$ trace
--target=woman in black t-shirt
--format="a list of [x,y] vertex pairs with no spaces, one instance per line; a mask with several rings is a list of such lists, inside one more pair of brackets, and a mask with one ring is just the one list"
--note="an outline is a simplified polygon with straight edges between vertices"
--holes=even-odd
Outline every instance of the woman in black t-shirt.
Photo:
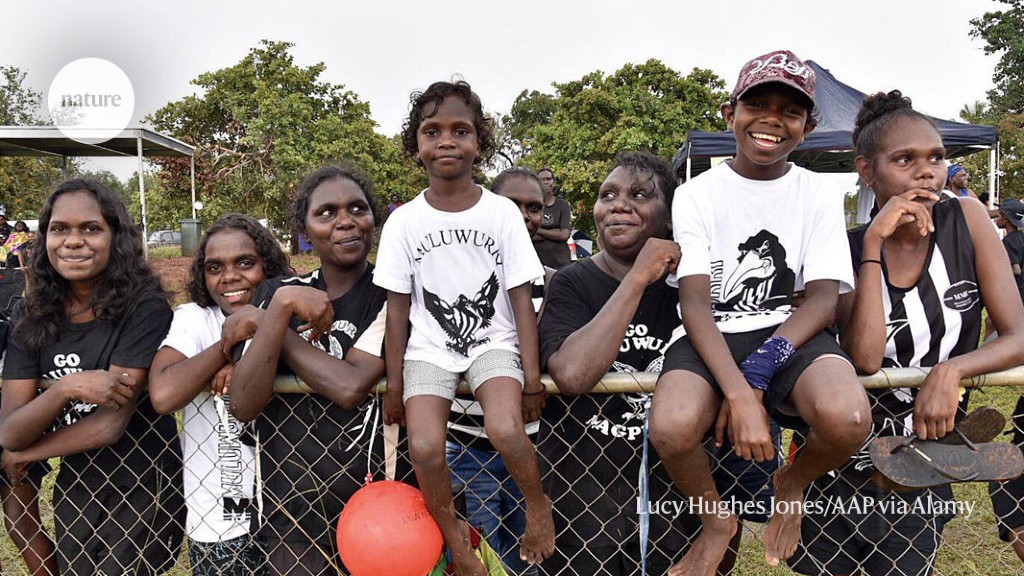
[[[261,283],[251,303],[262,311],[250,316],[259,320],[253,338],[246,343],[231,380],[231,413],[242,422],[256,420],[262,489],[264,522],[261,533],[266,539],[271,573],[298,576],[346,573],[337,553],[335,525],[345,503],[363,484],[371,463],[381,464],[384,440],[372,430],[379,420],[378,404],[369,397],[372,386],[384,375],[383,344],[386,292],[372,283],[373,266],[367,261],[374,238],[377,209],[372,183],[363,174],[349,167],[329,166],[312,173],[299,187],[292,210],[292,228],[309,239],[320,258],[320,268],[302,276],[274,278]],[[273,393],[273,383],[276,375],[297,375],[314,393]],[[405,464],[397,477],[412,470]],[[230,342],[236,337],[224,334]]]
[[31,463],[61,456],[62,460],[54,491],[57,556],[61,574],[160,574],[171,566],[177,555],[183,535],[180,460],[173,417],[156,415],[145,391],[149,365],[168,328],[172,314],[158,279],[145,262],[142,240],[119,197],[97,181],[66,180],[49,196],[40,214],[40,248],[32,255],[28,296],[17,312],[4,370],[0,443],[5,448],[3,466],[9,478],[15,483]]

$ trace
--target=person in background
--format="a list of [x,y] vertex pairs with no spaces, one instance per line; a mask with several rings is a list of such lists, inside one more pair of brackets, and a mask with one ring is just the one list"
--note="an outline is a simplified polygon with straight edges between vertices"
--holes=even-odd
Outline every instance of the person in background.
[[968,188],[969,180],[970,177],[968,172],[962,165],[950,163],[947,168],[947,175],[944,188],[944,196],[951,198],[960,197],[971,197],[977,199],[979,198],[976,192]]
[[544,168],[537,172],[544,194],[544,210],[540,228],[532,237],[536,251],[543,265],[556,270],[570,263],[571,259],[570,249],[567,243],[571,233],[572,225],[571,207],[565,199],[555,195],[556,179],[551,169]]

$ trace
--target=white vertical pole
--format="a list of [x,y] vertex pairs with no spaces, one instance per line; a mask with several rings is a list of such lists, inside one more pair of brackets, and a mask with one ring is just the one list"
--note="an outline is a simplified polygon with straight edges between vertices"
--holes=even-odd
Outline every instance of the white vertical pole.
[[192,155],[190,156],[191,162],[191,189],[192,211],[192,219],[196,219],[197,215],[196,208],[195,209],[196,201],[195,172],[195,164],[194,149]]
[[144,171],[143,160],[143,147],[141,135],[137,140],[138,169],[141,215],[143,238],[143,243],[144,251],[148,252],[148,235],[147,214],[145,196]]

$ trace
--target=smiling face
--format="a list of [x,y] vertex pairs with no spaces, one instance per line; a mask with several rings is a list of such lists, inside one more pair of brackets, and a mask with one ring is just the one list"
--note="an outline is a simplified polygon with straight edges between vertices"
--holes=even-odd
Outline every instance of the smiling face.
[[86,190],[78,190],[61,194],[54,202],[46,237],[46,247],[49,263],[59,275],[67,280],[74,286],[93,286],[99,281],[109,262],[113,237],[110,226],[103,217],[100,206],[93,194]]
[[352,180],[345,178],[332,178],[321,183],[314,189],[309,199],[309,207],[305,220],[307,236],[320,257],[322,265],[347,269],[364,265],[372,247],[374,227],[374,217],[368,200],[362,189]]
[[594,217],[602,248],[618,260],[633,262],[650,237],[667,238],[669,233],[670,211],[663,192],[658,189],[654,176],[649,172],[629,167],[619,166],[612,171],[601,185],[598,198],[593,210]]
[[477,132],[474,126],[474,116],[470,106],[459,96],[449,96],[444,99],[431,116],[423,120],[417,130],[418,158],[426,169],[430,177],[448,180],[471,177],[474,164],[479,156],[480,151]]
[[233,228],[225,228],[209,237],[206,244],[203,269],[206,290],[215,304],[226,314],[230,314],[249,303],[258,285],[266,278],[263,264],[254,241],[244,230]]
[[520,210],[530,236],[535,235],[540,226],[543,216],[544,207],[543,203],[544,195],[537,183],[532,177],[510,177],[501,187],[497,193],[512,200]]
[[[874,190],[880,207],[891,198],[914,189],[922,189],[937,194],[941,193],[946,177],[946,167],[945,152],[939,132],[927,120],[911,117],[902,117],[893,122],[879,140],[874,158],[859,157],[857,163],[858,171],[868,186]],[[917,201],[927,204],[934,203],[918,197]]]
[[808,120],[807,98],[794,89],[780,83],[768,83],[749,89],[734,106],[727,104],[723,105],[722,111],[729,128],[734,134],[737,147],[737,155],[731,166],[737,173],[746,178],[757,180],[770,180],[780,178],[786,171],[788,156],[814,127]]

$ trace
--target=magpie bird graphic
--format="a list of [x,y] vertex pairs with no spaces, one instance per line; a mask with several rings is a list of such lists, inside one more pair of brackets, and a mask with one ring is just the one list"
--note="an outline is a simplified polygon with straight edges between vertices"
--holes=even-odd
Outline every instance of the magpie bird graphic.
[[489,326],[495,313],[494,302],[499,290],[499,283],[494,272],[472,299],[461,293],[454,304],[450,304],[424,288],[423,293],[425,307],[449,338],[446,346],[448,350],[467,356],[471,348],[489,342],[487,337],[477,339],[475,335],[479,329]]

